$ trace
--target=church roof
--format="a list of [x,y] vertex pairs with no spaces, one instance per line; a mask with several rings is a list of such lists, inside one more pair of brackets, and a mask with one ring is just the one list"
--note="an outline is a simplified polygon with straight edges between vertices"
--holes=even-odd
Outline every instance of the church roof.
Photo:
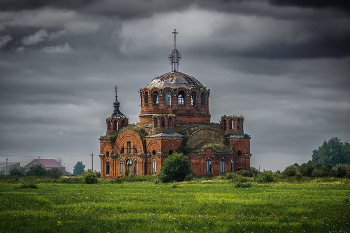
[[149,89],[156,88],[162,89],[167,87],[176,88],[184,87],[185,88],[189,88],[198,86],[203,87],[203,85],[195,78],[189,75],[177,71],[173,71],[159,76],[153,79],[145,88]]

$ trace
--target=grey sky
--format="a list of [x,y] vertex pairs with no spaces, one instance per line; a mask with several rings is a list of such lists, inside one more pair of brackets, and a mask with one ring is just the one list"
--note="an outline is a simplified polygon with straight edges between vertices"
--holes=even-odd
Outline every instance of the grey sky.
[[0,161],[21,162],[22,166],[39,156],[45,158],[62,158],[70,173],[77,161],[83,161],[87,168],[91,168],[90,152],[94,152],[94,169],[100,170],[98,137],[106,132],[105,119],[113,112],[114,86],[118,85],[118,99],[121,103],[121,111],[128,116],[130,122],[138,122],[140,103],[138,90],[144,87],[155,77],[170,71],[170,65],[167,57],[173,46],[173,29],[178,30],[177,47],[182,55],[180,71],[195,77],[204,85],[211,89],[210,108],[213,122],[217,122],[222,115],[243,115],[245,119],[245,130],[251,137],[252,165],[261,169],[282,170],[287,166],[296,162],[300,164],[311,159],[312,150],[317,148],[325,141],[336,135],[344,141],[350,141],[350,42],[350,9],[340,1],[306,1],[208,1],[174,1],[107,0],[101,1],[46,1],[5,0],[0,2]]

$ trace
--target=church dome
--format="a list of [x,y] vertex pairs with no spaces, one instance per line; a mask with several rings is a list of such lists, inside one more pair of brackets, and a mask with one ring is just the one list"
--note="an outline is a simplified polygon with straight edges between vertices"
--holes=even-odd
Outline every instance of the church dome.
[[203,87],[203,85],[195,78],[186,74],[177,71],[173,71],[159,76],[153,79],[145,88],[150,90],[154,88],[162,89],[167,87],[174,88],[189,88],[187,89],[194,87]]

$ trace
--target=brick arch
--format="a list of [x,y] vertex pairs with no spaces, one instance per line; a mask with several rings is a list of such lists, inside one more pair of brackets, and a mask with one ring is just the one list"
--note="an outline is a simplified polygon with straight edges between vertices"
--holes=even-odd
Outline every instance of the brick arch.
[[173,152],[177,151],[181,144],[181,141],[176,142],[174,141],[170,141],[166,143],[162,150],[166,152],[169,152],[171,149]]
[[109,142],[105,142],[101,144],[100,147],[100,154],[106,154],[107,150],[111,155],[110,147],[110,143]]
[[120,154],[121,147],[128,141],[131,141],[132,143],[132,149],[134,144],[138,153],[142,153],[143,151],[143,144],[141,138],[137,132],[133,130],[129,129],[126,130],[122,131],[118,136],[114,145],[114,151],[119,154]]
[[194,148],[195,147],[199,144],[205,141],[209,142],[213,142],[221,144],[223,144],[225,140],[224,136],[218,131],[214,129],[208,128],[199,128],[194,132],[192,133],[190,138],[187,144],[190,148]]
[[146,148],[147,153],[152,153],[153,149],[154,150],[157,152],[161,152],[161,148],[160,144],[152,140],[150,142],[149,140],[149,144],[148,142]]

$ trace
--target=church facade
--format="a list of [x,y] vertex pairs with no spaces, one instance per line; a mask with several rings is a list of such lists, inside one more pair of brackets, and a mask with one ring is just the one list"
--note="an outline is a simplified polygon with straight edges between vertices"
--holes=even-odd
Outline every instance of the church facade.
[[131,175],[155,175],[159,173],[165,159],[174,152],[181,152],[188,156],[193,171],[196,177],[207,176],[215,176],[240,170],[250,170],[250,136],[244,133],[244,117],[237,115],[222,116],[220,123],[212,123],[209,108],[210,89],[206,88],[196,78],[178,71],[181,55],[176,48],[176,29],[174,35],[174,47],[169,56],[171,63],[171,72],[156,77],[145,87],[140,89],[141,109],[139,117],[140,121],[136,124],[129,124],[128,119],[120,110],[120,104],[117,99],[117,88],[115,98],[113,114],[106,119],[106,134],[100,137],[100,149],[101,177],[116,178]]

